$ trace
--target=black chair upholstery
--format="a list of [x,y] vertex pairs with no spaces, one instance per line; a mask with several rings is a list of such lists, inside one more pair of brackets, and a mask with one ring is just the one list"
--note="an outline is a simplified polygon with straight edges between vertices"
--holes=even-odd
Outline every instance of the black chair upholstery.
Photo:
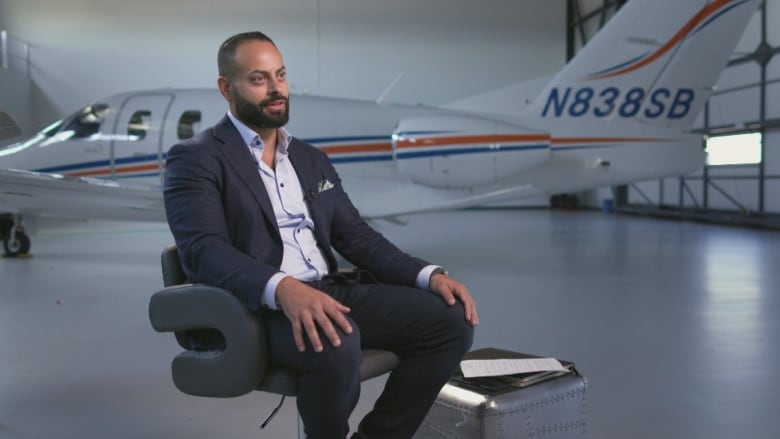
[[[297,392],[297,374],[294,370],[274,366],[268,362],[265,331],[261,315],[253,313],[233,295],[226,290],[201,284],[187,284],[176,246],[170,244],[162,252],[162,265],[164,288],[153,295],[149,305],[149,315],[153,328],[159,332],[175,332],[177,341],[186,350],[177,355],[172,361],[172,374],[174,383],[179,390],[190,395],[216,397],[231,397],[243,395],[255,390],[266,391],[287,396],[294,396]],[[364,350],[361,368],[361,381],[382,375],[397,367],[399,361],[396,355],[388,351],[374,350]]]

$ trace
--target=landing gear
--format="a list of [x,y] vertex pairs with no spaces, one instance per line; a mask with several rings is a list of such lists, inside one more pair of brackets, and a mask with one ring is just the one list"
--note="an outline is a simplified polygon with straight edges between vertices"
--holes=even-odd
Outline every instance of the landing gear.
[[30,240],[21,224],[21,216],[7,214],[5,215],[0,215],[0,237],[2,237],[4,252],[3,256],[8,257],[17,257],[28,254],[30,249]]

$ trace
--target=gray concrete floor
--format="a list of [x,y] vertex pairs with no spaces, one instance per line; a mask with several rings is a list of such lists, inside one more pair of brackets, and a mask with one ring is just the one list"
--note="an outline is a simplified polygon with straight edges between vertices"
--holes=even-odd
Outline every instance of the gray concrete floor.
[[[409,218],[408,226],[379,223],[380,230],[406,251],[446,266],[452,275],[468,284],[478,301],[481,319],[474,348],[492,346],[573,360],[589,381],[589,429],[591,438],[780,438],[780,318],[780,233],[587,212],[532,210],[500,210],[426,214]],[[177,392],[170,379],[169,361],[179,350],[171,335],[154,333],[147,320],[148,297],[161,286],[158,252],[172,239],[164,224],[91,222],[46,224],[33,239],[33,258],[26,260],[0,259],[0,438],[293,438],[296,433],[294,401],[290,400],[265,432],[258,431],[259,423],[278,401],[277,397],[257,392],[238,399],[195,398]],[[365,383],[353,426],[380,392],[382,378]]]

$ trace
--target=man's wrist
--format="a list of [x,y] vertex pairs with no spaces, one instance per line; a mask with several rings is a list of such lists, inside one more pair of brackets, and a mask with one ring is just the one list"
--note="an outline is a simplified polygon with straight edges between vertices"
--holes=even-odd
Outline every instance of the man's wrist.
[[441,275],[448,276],[448,271],[441,267],[436,267],[431,273],[429,279],[429,283],[428,288],[429,290],[433,290],[432,286],[432,282],[433,278],[437,275]]
[[273,275],[269,280],[264,289],[262,300],[261,304],[268,309],[277,310],[282,309],[278,306],[279,302],[276,296],[277,289],[280,282],[289,276],[282,272],[278,272]]
[[423,290],[430,289],[430,280],[434,270],[441,268],[440,266],[432,264],[424,266],[418,273],[415,282],[416,287]]
[[436,275],[438,274],[442,274],[443,275],[448,276],[448,271],[441,267],[437,267],[439,268],[436,268],[432,271],[430,276],[431,278]]

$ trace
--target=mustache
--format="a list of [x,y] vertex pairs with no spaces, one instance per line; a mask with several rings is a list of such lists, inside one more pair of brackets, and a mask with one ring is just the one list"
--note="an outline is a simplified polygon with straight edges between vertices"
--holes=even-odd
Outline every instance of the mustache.
[[264,100],[259,103],[259,106],[263,107],[268,105],[275,101],[282,100],[286,101],[285,102],[285,103],[289,102],[289,98],[288,97],[278,93],[274,93],[268,98]]

